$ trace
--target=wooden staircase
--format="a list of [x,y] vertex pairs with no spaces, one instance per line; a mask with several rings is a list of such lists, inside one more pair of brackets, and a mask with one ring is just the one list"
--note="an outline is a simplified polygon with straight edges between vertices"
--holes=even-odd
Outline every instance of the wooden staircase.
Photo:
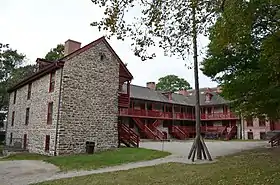
[[158,120],[155,120],[152,124],[153,127],[158,127],[160,124],[161,123],[160,120],[156,119]]
[[128,147],[139,147],[139,143],[140,139],[139,135],[137,135],[134,131],[124,124],[119,123],[118,127],[119,137],[119,146],[122,143],[126,145]]
[[230,140],[234,138],[236,136],[237,132],[237,127],[235,124],[235,127],[234,125],[226,136],[226,140]]
[[280,133],[276,133],[275,135],[270,138],[269,142],[271,145],[271,147],[278,146],[280,146]]
[[174,138],[182,140],[184,140],[188,138],[189,138],[188,132],[187,134],[186,132],[182,130],[177,126],[176,126],[173,125],[169,127],[169,134],[171,134]]
[[163,137],[165,137],[163,133],[159,130],[152,124],[151,123],[150,128],[145,124],[138,118],[132,118],[138,127],[145,135],[148,139],[161,140],[165,138]]

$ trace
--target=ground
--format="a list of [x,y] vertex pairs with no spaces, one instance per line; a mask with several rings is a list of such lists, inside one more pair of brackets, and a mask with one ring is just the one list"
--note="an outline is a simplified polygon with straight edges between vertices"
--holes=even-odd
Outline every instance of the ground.
[[[31,182],[38,182],[47,180],[58,179],[68,177],[78,176],[91,174],[96,173],[110,172],[114,171],[123,170],[147,166],[151,166],[159,164],[170,162],[175,162],[192,163],[186,157],[193,142],[144,142],[139,145],[142,147],[152,149],[162,150],[171,152],[173,155],[167,157],[162,159],[158,159],[150,161],[144,162],[133,163],[109,168],[105,168],[100,170],[88,171],[84,171],[64,173],[57,173],[54,175],[50,173],[44,173],[44,176],[38,176],[35,178],[31,175],[35,175],[39,172],[34,173],[34,169],[23,168],[25,164],[18,161],[13,161],[13,165],[7,169],[7,164],[12,165],[7,162],[0,162],[0,178],[1,176],[5,177],[6,182],[14,182],[14,184],[27,184]],[[230,142],[217,141],[213,142],[208,142],[206,143],[213,157],[214,158],[225,155],[238,152],[244,150],[251,149],[257,147],[262,147],[268,144],[267,142]],[[18,168],[16,167],[20,166],[24,169],[26,174],[20,175],[14,174],[14,168]],[[113,177],[110,173],[107,180],[111,182],[115,182],[119,179],[115,175],[122,172],[113,173]],[[183,164],[173,164],[176,166],[170,167],[171,172],[173,167],[182,166],[183,171],[187,171],[189,167],[187,167]],[[46,169],[47,168],[44,163],[40,164],[42,169]],[[161,167],[167,168],[171,164],[165,164]],[[137,175],[146,174],[146,172],[142,172],[140,171]],[[161,170],[152,166],[151,169]],[[128,183],[125,182],[124,184],[132,184],[129,180]],[[28,165],[32,165],[31,160]],[[161,178],[159,178],[159,181],[164,180]],[[102,181],[96,181],[97,184]],[[159,182],[155,182],[154,184],[158,184]],[[149,172],[150,169],[151,168],[147,168]],[[106,175],[102,176],[106,178]],[[157,175],[153,175],[154,178]],[[83,182],[79,184],[85,184]],[[98,184],[104,184],[103,182]],[[179,170],[173,169],[177,171]]]
[[[213,158],[230,154],[245,150],[246,149],[250,149],[261,146],[265,146],[268,145],[268,141],[253,141],[255,142],[247,141],[242,142],[240,141],[207,141],[206,144]],[[192,141],[182,142],[178,141],[180,142],[144,142],[140,143],[140,147],[151,149],[168,151],[177,156],[181,158],[182,157],[187,157],[191,148],[192,144]]]
[[74,185],[78,184],[89,185],[113,185],[117,184],[126,185],[153,185],[157,184],[164,185],[212,185],[280,185],[280,165],[279,167],[280,160],[279,156],[280,152],[280,148],[270,149],[266,148],[264,149],[254,149],[250,151],[246,151],[230,156],[224,157],[220,157],[216,163],[196,165],[177,163],[168,163],[150,167],[145,167],[126,171],[122,171],[84,176],[40,183],[36,185]]

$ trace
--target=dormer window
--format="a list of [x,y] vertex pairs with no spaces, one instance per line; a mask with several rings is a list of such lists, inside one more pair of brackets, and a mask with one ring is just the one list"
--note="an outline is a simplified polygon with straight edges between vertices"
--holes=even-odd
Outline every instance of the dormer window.
[[207,93],[206,92],[205,99],[206,97],[205,101],[207,102],[211,101],[212,95],[213,94]]

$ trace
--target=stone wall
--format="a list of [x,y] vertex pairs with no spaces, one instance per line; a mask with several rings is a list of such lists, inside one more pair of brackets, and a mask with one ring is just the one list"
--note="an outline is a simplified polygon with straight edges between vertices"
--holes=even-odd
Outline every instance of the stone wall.
[[100,43],[84,52],[66,61],[63,70],[63,78],[62,103],[60,115],[58,137],[59,141],[58,154],[66,154],[86,152],[86,141],[96,142],[95,151],[110,149],[118,146],[118,133],[117,129],[118,113],[118,98],[119,68],[119,64],[117,60],[108,49],[104,43],[100,41]]
[[[60,69],[56,71],[55,80],[55,87],[54,92],[49,92],[50,74],[44,76],[39,79],[32,82],[31,95],[30,99],[27,101],[28,85],[26,85],[17,90],[16,95],[16,104],[13,103],[14,97],[14,92],[10,93],[9,100],[9,107],[7,128],[6,143],[8,146],[10,143],[10,134],[13,133],[13,141],[20,141],[23,145],[23,140],[24,134],[27,134],[27,149],[31,152],[49,155],[53,155],[54,151],[54,145],[56,126],[58,107],[59,88],[60,84],[60,74],[61,70]],[[48,103],[53,101],[53,119],[51,125],[47,125],[47,121]],[[49,152],[45,152],[45,141],[46,135],[50,135],[50,148]],[[26,108],[30,107],[29,120],[29,124],[25,126],[26,112]],[[15,111],[14,126],[11,126],[12,114],[13,111]]]

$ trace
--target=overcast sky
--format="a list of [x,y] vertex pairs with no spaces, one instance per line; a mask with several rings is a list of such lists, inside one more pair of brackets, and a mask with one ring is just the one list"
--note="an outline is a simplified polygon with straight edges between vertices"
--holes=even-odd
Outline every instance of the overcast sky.
[[[101,18],[103,12],[89,0],[0,0],[0,42],[5,43],[9,43],[11,48],[16,49],[26,55],[30,63],[35,63],[36,58],[43,58],[48,51],[59,43],[63,43],[68,39],[72,39],[81,42],[83,46],[104,35],[95,28],[90,26],[90,23]],[[162,51],[158,50],[156,59],[142,62],[139,58],[135,57],[131,49],[129,41],[119,41],[112,38],[109,42],[113,48],[120,57],[124,63],[128,63],[128,68],[134,77],[132,83],[138,85],[145,86],[146,82],[151,81],[157,82],[159,78],[169,74],[173,74],[186,79],[194,88],[194,79],[193,70],[185,67],[185,63],[192,61],[191,55],[187,61],[180,60],[175,57],[171,58],[163,55]],[[199,76],[200,80],[200,87],[213,87],[217,84],[211,81],[211,79],[205,76],[200,72]],[[208,41],[200,39],[199,44],[206,47]]]

